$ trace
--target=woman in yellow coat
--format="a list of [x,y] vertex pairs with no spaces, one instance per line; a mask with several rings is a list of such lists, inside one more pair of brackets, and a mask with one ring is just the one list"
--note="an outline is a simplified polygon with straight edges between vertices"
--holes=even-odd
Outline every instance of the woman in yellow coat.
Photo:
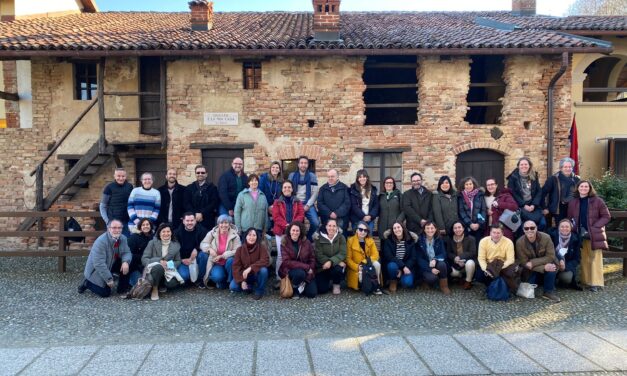
[[[370,230],[366,222],[360,221],[357,226],[355,235],[351,236],[347,241],[347,256],[346,260],[347,268],[347,286],[352,289],[359,290],[359,275],[360,270],[366,263],[366,255],[370,258],[380,281],[380,276],[381,266],[379,260],[379,253],[373,238],[369,234]],[[378,295],[382,294],[381,290],[377,289],[374,293]]]

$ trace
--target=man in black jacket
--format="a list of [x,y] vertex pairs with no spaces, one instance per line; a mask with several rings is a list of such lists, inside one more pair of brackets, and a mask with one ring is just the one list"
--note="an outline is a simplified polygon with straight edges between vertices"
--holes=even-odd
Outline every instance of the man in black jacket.
[[218,183],[218,187],[220,202],[219,215],[226,214],[234,218],[234,208],[238,194],[247,187],[248,182],[248,178],[243,170],[244,164],[241,158],[238,157],[233,159],[232,164],[232,168],[224,172],[221,176]]
[[321,186],[318,195],[317,202],[319,214],[324,225],[329,218],[338,219],[338,226],[342,228],[345,234],[348,226],[351,203],[350,202],[349,188],[343,182],[339,181],[338,172],[334,169],[330,169],[327,173],[328,182]]
[[[134,187],[127,181],[127,172],[122,168],[116,168],[114,172],[114,182],[109,183],[104,189],[101,198],[99,206],[99,210],[102,218],[107,225],[108,226],[112,219],[118,219],[125,224],[129,222],[129,218],[127,210],[128,199]],[[123,233],[127,238],[130,234],[127,226],[124,226]]]
[[161,207],[156,225],[167,222],[172,224],[175,229],[179,227],[181,223],[181,218],[184,211],[184,197],[185,187],[179,184],[177,180],[177,170],[172,168],[166,172],[166,183],[157,189],[159,190],[161,197]]
[[208,254],[201,251],[200,244],[208,232],[202,225],[197,223],[195,218],[195,214],[191,212],[185,212],[183,216],[182,224],[175,230],[175,234],[176,238],[180,244],[180,251],[181,263],[177,270],[186,283],[190,283],[191,279],[189,267],[192,263],[196,262],[198,266],[198,278],[195,282],[198,287],[204,288],[203,279],[205,272],[208,259]]
[[195,220],[208,230],[212,230],[215,225],[215,217],[219,201],[217,188],[213,183],[207,181],[207,171],[205,166],[198,164],[195,168],[196,182],[192,183],[186,187],[184,197],[184,204],[185,212],[191,212],[195,214]]
[[423,181],[423,176],[419,173],[416,172],[411,175],[411,182],[412,188],[404,193],[403,194],[403,211],[406,217],[406,226],[408,230],[418,234],[422,233],[422,229],[426,222],[433,222],[432,196],[433,196],[432,192],[422,185]]

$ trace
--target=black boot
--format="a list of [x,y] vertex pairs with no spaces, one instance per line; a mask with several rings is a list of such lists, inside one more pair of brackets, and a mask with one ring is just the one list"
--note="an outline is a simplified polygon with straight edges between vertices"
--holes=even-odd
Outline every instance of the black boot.
[[78,287],[77,290],[79,294],[80,294],[84,293],[87,288],[87,280],[85,279],[84,278]]

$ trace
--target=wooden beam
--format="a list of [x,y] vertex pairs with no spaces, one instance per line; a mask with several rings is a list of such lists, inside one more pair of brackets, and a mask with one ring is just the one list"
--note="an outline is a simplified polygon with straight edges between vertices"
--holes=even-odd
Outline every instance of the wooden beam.
[[110,92],[105,92],[104,95],[107,96],[157,96],[161,94],[158,92],[127,92],[117,91],[114,91]]
[[503,87],[507,86],[503,83],[473,83],[469,84],[469,87]]
[[3,91],[0,91],[0,99],[2,99],[12,101],[19,101],[19,95],[16,93],[11,93]]
[[153,117],[133,118],[105,118],[104,121],[107,122],[124,122],[141,121],[145,121],[160,120],[160,116],[155,116],[157,117]]
[[43,217],[47,218],[54,217],[59,217],[63,215],[70,217],[89,218],[100,218],[100,214],[99,211],[70,211],[61,213],[57,211],[21,211],[23,212],[16,211],[11,212],[0,212],[0,218],[28,218],[35,217],[33,218]]
[[471,106],[478,107],[482,107],[501,106],[502,104],[502,103],[498,101],[494,102],[468,102],[467,105],[473,107]]
[[90,252],[89,250],[72,250],[64,252],[58,251],[4,251],[0,252],[0,257],[59,257],[63,256],[67,257],[84,256],[88,256]]
[[589,88],[583,88],[583,92],[586,93],[618,93],[627,92],[627,87],[618,88],[614,87],[591,87],[593,88],[587,87]]
[[103,154],[105,152],[106,142],[105,114],[104,97],[104,85],[105,63],[106,59],[102,56],[99,61],[98,67],[97,82],[97,89],[99,109],[98,113],[99,115],[99,139],[98,143],[99,149],[99,153]]
[[190,143],[190,149],[253,149],[255,145],[254,143],[236,143],[232,144],[216,143],[213,144],[209,143]]
[[367,69],[371,68],[378,69],[417,69],[419,64],[415,63],[368,63],[363,66]]
[[79,231],[81,232],[73,231],[2,231],[0,233],[0,237],[24,237],[28,238],[33,237],[75,237],[79,236],[92,237],[97,237],[106,231]]
[[397,153],[408,152],[412,151],[410,146],[405,147],[381,148],[380,149],[372,148],[356,148],[355,150],[356,152],[387,153]]
[[384,104],[366,104],[365,107],[368,108],[416,108],[420,105],[417,103],[386,103]]
[[366,89],[392,89],[413,88],[417,88],[419,84],[415,83],[417,84],[382,84],[366,85]]
[[166,102],[167,96],[167,63],[162,57],[160,60],[160,113],[161,139],[161,148],[164,149],[167,147],[167,100]]

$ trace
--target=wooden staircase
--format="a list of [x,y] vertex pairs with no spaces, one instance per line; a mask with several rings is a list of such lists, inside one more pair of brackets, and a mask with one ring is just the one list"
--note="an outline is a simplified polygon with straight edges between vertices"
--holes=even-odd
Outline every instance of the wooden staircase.
[[[49,209],[58,199],[68,200],[78,193],[83,186],[88,183],[92,176],[96,174],[102,166],[106,164],[114,155],[114,147],[110,145],[106,146],[104,152],[99,152],[99,143],[95,142],[92,146],[81,158],[57,185],[50,190],[47,196],[43,198],[42,207],[44,211]],[[27,231],[37,222],[38,218],[26,218],[19,226],[18,231]]]

